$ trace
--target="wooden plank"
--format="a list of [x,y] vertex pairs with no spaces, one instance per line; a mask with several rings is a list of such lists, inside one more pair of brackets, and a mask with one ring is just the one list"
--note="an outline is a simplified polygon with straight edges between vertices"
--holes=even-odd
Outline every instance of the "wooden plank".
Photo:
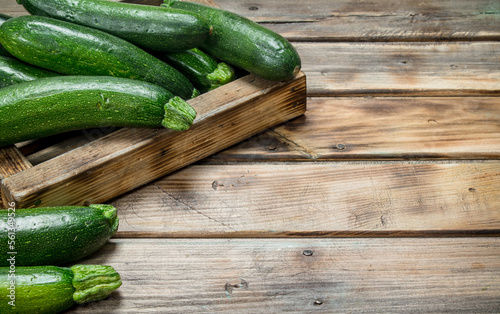
[[403,239],[371,238],[367,239],[119,239],[113,239],[99,252],[81,263],[111,265],[121,274],[123,285],[105,300],[72,308],[68,313],[280,313],[286,312],[303,313],[329,313],[497,313],[500,308],[500,238],[443,238],[433,239],[411,238]]
[[48,206],[95,203],[101,203],[237,143],[268,128],[303,114],[306,109],[306,79],[304,73],[299,73],[294,79],[286,82],[272,82],[249,75],[188,101],[199,114],[189,131],[177,132],[165,129],[161,130],[126,128],[119,130],[20,173],[3,180],[4,190],[8,198],[17,201],[19,207]]
[[415,96],[459,96],[484,95],[500,95],[500,42],[439,43],[294,43],[302,59],[302,68],[308,77],[308,96],[341,96],[377,95],[396,96],[400,95]]
[[[26,159],[22,153],[18,150],[16,146],[11,146],[0,149],[0,183],[5,179],[20,172],[32,167],[31,163]],[[8,203],[14,201],[8,197],[4,197],[3,186],[4,185],[0,184],[0,203],[1,208],[9,208]]]
[[26,15],[30,14],[24,9],[24,7],[23,6],[19,4],[15,1],[7,0],[0,0],[0,8],[2,14],[5,14],[14,17]]
[[118,208],[120,218],[119,237],[262,237],[321,236],[325,237],[396,236],[449,236],[500,235],[500,161],[436,163],[397,162],[381,163],[311,163],[275,164],[193,165],[118,198],[111,203]]
[[466,41],[485,40],[500,40],[500,5],[499,1],[483,0],[470,1],[466,0],[423,1],[402,0],[362,1],[340,0],[336,1],[324,0],[309,1],[305,3],[301,0],[277,0],[273,1],[257,0],[236,1],[232,0],[216,0],[221,8],[240,14],[260,23],[293,41],[411,41],[462,40]]
[[[435,2],[425,2],[386,0],[376,2],[341,0],[337,1],[321,0],[309,2],[305,6],[301,0],[251,1],[217,0],[216,3],[222,8],[250,18],[281,34],[292,41],[426,41],[449,40],[479,41],[500,39],[500,6],[497,1],[485,0],[468,1],[464,0],[450,0]],[[7,0],[0,0],[3,13],[14,16],[27,15],[22,6]],[[126,0],[125,2],[153,5],[160,5],[162,0]]]
[[308,109],[305,115],[294,119],[242,142],[210,157],[205,163],[219,163],[241,161],[341,160],[378,159],[382,160],[397,159],[500,159],[500,98],[496,97],[327,97],[310,97],[308,101]]

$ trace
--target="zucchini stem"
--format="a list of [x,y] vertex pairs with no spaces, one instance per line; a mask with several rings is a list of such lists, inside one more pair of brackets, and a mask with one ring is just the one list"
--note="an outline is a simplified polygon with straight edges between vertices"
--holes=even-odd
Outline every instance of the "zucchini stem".
[[166,103],[164,107],[165,111],[165,116],[162,122],[163,127],[178,131],[183,131],[189,129],[193,122],[196,117],[196,111],[185,101],[181,97],[176,96],[171,99]]
[[73,294],[73,300],[78,304],[101,300],[105,298],[122,284],[120,276],[111,266],[101,265],[75,265],[71,267],[74,276],[72,283],[75,290]]
[[114,206],[105,204],[90,204],[89,207],[97,209],[102,211],[103,215],[108,219],[110,225],[111,235],[112,236],[117,232],[119,224],[119,220],[117,210]]
[[233,68],[227,64],[223,62],[219,62],[221,63],[218,63],[217,68],[211,73],[207,75],[207,78],[210,82],[211,86],[209,90],[213,90],[214,89],[230,82],[234,80],[235,78],[235,72]]

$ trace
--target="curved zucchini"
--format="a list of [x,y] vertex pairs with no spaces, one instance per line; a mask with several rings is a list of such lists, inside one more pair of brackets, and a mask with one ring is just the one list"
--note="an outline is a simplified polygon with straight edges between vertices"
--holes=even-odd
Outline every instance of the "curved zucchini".
[[112,292],[121,286],[121,277],[111,266],[99,265],[75,265],[70,268],[53,266],[11,267],[0,267],[0,291],[0,313],[54,314],[68,309],[75,304],[80,304],[105,299]]
[[14,58],[3,56],[0,55],[0,88],[19,83],[33,80],[45,77],[56,76],[60,74],[40,68],[32,66]]
[[[10,258],[14,256],[16,266],[64,265],[81,259],[95,252],[103,246],[117,231],[119,222],[116,208],[110,205],[95,204],[87,207],[77,206],[70,206],[23,209],[16,209],[15,211],[5,210],[0,211],[0,266],[10,266]],[[15,255],[8,253],[15,251]],[[16,237],[10,240],[12,236]]]
[[208,38],[211,32],[210,26],[203,20],[189,11],[153,6],[110,1],[106,0],[18,0],[29,13],[36,15],[46,16],[94,28],[99,29],[127,40],[137,45],[148,49],[160,51],[180,51],[197,47]]
[[[0,43],[0,56],[3,56],[12,57],[12,56]],[[4,22],[13,17],[3,14],[0,13],[0,25],[4,23]]]
[[178,97],[174,97],[168,90],[147,82],[114,77],[90,76],[56,76],[20,83],[0,89],[0,147],[23,141],[74,130],[97,127],[142,127],[157,128],[164,127],[180,131],[188,129],[196,116],[194,109],[186,102]]
[[0,27],[0,43],[12,54],[17,58],[30,64],[63,74],[72,75],[93,75],[121,77],[146,81],[158,85],[167,89],[175,95],[185,99],[191,98],[194,90],[193,86],[186,77],[174,68],[136,46],[125,40],[99,30],[47,17],[37,16],[20,16],[6,21]]
[[209,39],[200,46],[201,49],[231,65],[242,68],[262,78],[275,81],[283,81],[291,79],[300,71],[301,65],[300,57],[294,47],[282,36],[246,18],[231,12],[187,1],[165,0],[162,6],[186,10],[197,14],[206,20],[211,24],[214,30]]
[[217,60],[197,48],[195,48],[181,52],[176,52],[163,54],[160,58],[165,59],[170,64],[186,76],[193,84],[196,89],[203,93],[211,90],[230,82],[235,79],[235,72],[230,66],[223,62],[217,62]]

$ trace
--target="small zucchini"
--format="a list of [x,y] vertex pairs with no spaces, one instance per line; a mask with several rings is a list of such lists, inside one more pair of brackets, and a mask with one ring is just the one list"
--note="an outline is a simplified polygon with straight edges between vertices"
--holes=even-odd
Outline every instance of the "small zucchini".
[[180,131],[188,129],[196,116],[194,109],[185,101],[163,88],[147,82],[115,77],[97,76],[58,76],[42,78],[5,87],[0,90],[0,147],[31,139],[43,137],[68,131],[98,127],[140,127],[159,128],[163,127]]
[[231,65],[245,69],[249,72],[265,79],[276,81],[283,81],[291,79],[301,70],[301,60],[296,50],[285,38],[263,26],[237,14],[224,10],[186,1],[165,0],[162,6],[190,11],[197,14],[208,22],[213,28],[213,34],[199,47],[209,54]]
[[74,75],[114,76],[146,81],[160,86],[167,89],[175,95],[185,99],[191,98],[194,92],[193,86],[185,76],[174,68],[136,46],[125,40],[99,30],[47,17],[26,15],[9,19],[0,26],[0,42],[12,55],[23,61],[61,74]]
[[75,304],[81,304],[101,300],[107,297],[122,284],[120,276],[111,266],[101,265],[75,265],[69,268],[54,266],[0,267],[0,309],[0,313],[53,314],[66,310]]
[[57,73],[33,66],[23,62],[17,59],[0,55],[0,88],[19,83],[33,80],[38,79],[43,77],[58,76]]
[[194,48],[186,51],[167,53],[160,55],[160,58],[165,60],[182,73],[192,82],[195,88],[204,93],[230,82],[235,79],[235,72],[230,66],[223,62],[219,62],[214,58],[197,48]]
[[65,265],[83,258],[95,252],[103,246],[111,236],[115,234],[118,228],[119,221],[117,215],[117,209],[110,205],[97,204],[86,206],[68,206],[9,210],[0,210],[0,266],[10,266],[12,260],[18,266]]
[[187,11],[156,6],[117,2],[106,0],[18,0],[28,12],[34,15],[46,16],[94,28],[99,29],[127,40],[139,46],[156,51],[180,51],[197,47],[208,38],[211,32],[210,26],[203,20],[191,12]]

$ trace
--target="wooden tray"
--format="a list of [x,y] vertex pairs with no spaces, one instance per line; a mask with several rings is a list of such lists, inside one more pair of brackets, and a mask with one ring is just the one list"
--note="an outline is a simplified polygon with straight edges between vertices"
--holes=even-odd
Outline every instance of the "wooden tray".
[[[196,120],[188,131],[180,132],[169,130],[122,128],[108,134],[106,129],[96,130],[95,139],[34,165],[28,159],[16,146],[0,149],[0,176],[4,208],[10,202],[15,202],[18,208],[42,206],[77,205],[96,203],[102,203],[237,143],[266,129],[303,114],[306,109],[306,76],[301,72],[292,80],[285,82],[273,82],[248,75],[226,85],[188,101],[198,113]],[[89,130],[85,135],[91,135]]]

